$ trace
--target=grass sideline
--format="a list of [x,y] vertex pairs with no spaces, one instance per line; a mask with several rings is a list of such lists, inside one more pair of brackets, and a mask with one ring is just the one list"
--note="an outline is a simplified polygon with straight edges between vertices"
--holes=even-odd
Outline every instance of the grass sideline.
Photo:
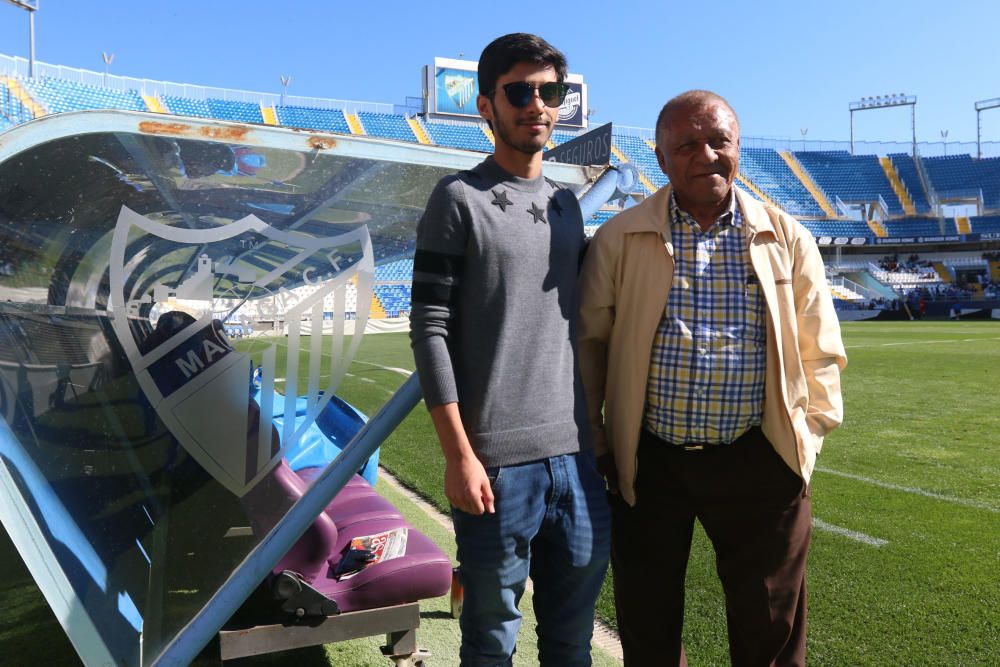
[[[850,363],[843,376],[846,423],[826,441],[813,484],[814,515],[824,527],[815,529],[809,571],[810,618],[809,657],[811,665],[974,665],[995,663],[1000,634],[1000,588],[996,584],[1000,550],[1000,391],[1000,322],[845,322],[843,329]],[[708,539],[697,530],[687,582],[685,641],[692,666],[728,663],[723,600]],[[442,490],[443,465],[427,414],[419,406],[383,446],[380,460],[409,486],[443,510],[448,506]],[[413,369],[405,333],[367,336],[340,393],[365,411],[402,381],[400,373],[373,365]],[[598,603],[598,613],[613,626],[615,614],[609,581]],[[856,540],[864,536],[888,542],[881,547]]]

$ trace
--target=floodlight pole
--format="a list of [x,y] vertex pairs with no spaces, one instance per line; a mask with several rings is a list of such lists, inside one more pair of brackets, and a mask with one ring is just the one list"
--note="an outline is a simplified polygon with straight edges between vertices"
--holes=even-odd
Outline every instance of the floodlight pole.
[[35,13],[38,9],[39,5],[39,0],[35,0],[34,4],[29,3],[28,0],[6,0],[11,4],[27,11],[29,15],[29,78],[34,78],[35,74]]
[[975,107],[977,118],[977,158],[979,159],[983,158],[981,144],[981,112],[990,109],[1000,107],[1000,98],[994,98],[992,99],[984,100],[975,102]]
[[903,94],[895,95],[879,96],[875,98],[869,97],[862,97],[859,101],[849,103],[850,119],[850,149],[852,156],[854,152],[854,128],[853,115],[855,111],[867,110],[900,106],[911,106],[912,155],[917,155],[917,146],[915,126],[915,109],[917,97]]

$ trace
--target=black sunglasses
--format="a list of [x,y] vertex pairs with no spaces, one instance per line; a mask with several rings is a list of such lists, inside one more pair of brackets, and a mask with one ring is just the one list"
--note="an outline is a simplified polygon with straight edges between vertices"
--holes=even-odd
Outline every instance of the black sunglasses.
[[544,105],[551,108],[556,108],[562,105],[568,92],[569,88],[564,82],[549,82],[536,86],[524,81],[509,83],[501,86],[510,104],[515,107],[522,108],[530,104],[534,97],[535,90],[537,90]]

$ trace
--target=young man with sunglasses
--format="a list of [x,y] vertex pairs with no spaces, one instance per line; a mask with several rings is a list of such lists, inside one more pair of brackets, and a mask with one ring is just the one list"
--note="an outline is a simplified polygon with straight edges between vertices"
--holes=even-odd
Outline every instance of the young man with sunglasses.
[[584,237],[580,208],[573,194],[542,177],[542,155],[566,93],[564,56],[540,37],[514,33],[493,41],[480,56],[478,110],[495,134],[495,152],[477,167],[443,179],[432,194],[417,230],[411,315],[411,340],[423,391],[446,460],[445,492],[453,508],[460,576],[466,594],[460,622],[462,665],[510,665],[521,617],[518,607],[529,574],[533,580],[539,656],[542,665],[589,665],[594,604],[607,568],[610,518],[603,483],[594,462],[575,350],[576,281]]

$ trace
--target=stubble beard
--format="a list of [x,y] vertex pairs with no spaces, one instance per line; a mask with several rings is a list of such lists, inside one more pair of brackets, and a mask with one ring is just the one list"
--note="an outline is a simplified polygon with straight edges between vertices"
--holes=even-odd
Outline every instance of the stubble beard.
[[[494,132],[497,138],[511,148],[528,155],[533,155],[542,151],[551,135],[552,127],[550,124],[548,134],[537,136],[538,145],[534,142],[517,142],[512,138],[508,123],[502,120],[497,112],[496,107],[491,100],[491,105],[493,106],[494,124]],[[543,123],[549,120],[543,117]],[[513,125],[516,127],[516,120]]]

